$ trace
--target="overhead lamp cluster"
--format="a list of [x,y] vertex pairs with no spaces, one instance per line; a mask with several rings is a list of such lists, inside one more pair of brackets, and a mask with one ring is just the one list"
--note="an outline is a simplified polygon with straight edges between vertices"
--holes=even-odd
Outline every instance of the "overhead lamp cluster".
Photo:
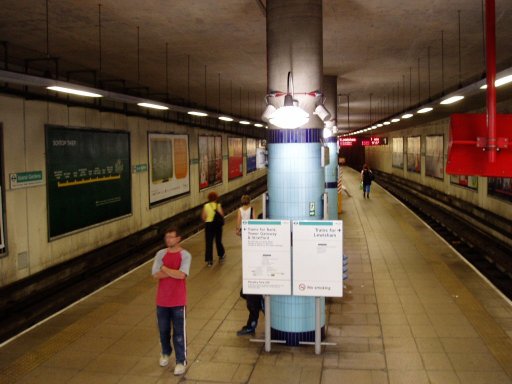
[[[309,113],[300,107],[298,100],[294,98],[295,94],[294,92],[292,72],[288,72],[287,87],[287,92],[277,91],[272,92],[265,97],[267,105],[262,115],[262,120],[280,128],[287,129],[295,129],[309,122]],[[311,96],[319,99],[316,104],[314,113],[324,122],[328,121],[331,115],[324,105],[323,95],[319,90],[305,93],[296,93],[302,95]],[[273,99],[284,96],[283,106],[276,108],[269,100]]]
[[[383,126],[398,122],[404,119],[410,119],[416,114],[425,114],[434,110],[434,105],[437,103],[430,103],[414,111],[408,111],[400,116],[396,116],[389,120],[363,128],[359,130],[342,135],[343,136],[349,136],[361,134],[370,131],[374,130]],[[449,95],[438,102],[441,105],[450,105],[459,102],[465,98],[464,94],[470,94],[474,93],[475,89],[479,89],[484,90],[488,88],[484,78],[483,80],[459,90],[455,93]],[[495,81],[495,87],[499,87],[512,82],[512,68],[510,68],[500,73],[501,76]]]

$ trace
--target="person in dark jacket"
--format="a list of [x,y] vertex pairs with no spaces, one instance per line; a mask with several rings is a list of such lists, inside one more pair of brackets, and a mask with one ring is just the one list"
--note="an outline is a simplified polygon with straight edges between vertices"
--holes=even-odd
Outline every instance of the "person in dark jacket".
[[361,180],[363,187],[363,197],[365,198],[369,198],[370,189],[372,181],[374,180],[374,176],[372,172],[369,168],[367,164],[364,164],[363,169],[361,172]]

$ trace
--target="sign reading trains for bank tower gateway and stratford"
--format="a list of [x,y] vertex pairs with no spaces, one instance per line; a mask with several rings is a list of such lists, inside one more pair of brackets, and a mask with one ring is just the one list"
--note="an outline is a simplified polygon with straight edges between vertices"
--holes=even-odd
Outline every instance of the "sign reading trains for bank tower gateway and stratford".
[[244,220],[242,223],[242,249],[243,271],[243,293],[248,294],[279,295],[291,295],[291,245],[290,220]]

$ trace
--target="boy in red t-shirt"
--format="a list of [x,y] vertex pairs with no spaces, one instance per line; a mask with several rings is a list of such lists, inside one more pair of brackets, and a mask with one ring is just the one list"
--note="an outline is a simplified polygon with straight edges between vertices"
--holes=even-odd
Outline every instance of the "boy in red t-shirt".
[[166,231],[165,236],[165,243],[167,248],[161,250],[156,253],[152,269],[152,275],[158,282],[156,302],[157,308],[157,317],[162,351],[159,363],[163,368],[168,365],[172,350],[170,342],[171,334],[171,322],[173,329],[173,342],[176,358],[175,375],[181,375],[185,372],[186,360],[185,308],[186,304],[186,278],[189,274],[191,260],[191,256],[189,252],[181,248],[180,244],[181,238],[177,230],[173,228]]

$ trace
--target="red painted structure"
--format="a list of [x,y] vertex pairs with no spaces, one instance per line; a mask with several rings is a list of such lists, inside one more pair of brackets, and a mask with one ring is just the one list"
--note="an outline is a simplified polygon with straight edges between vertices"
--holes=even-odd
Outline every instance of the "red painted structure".
[[475,175],[491,177],[512,177],[512,115],[496,115],[496,91],[495,87],[496,71],[495,17],[495,0],[486,0],[485,8],[486,12],[486,58],[487,72],[486,76],[487,88],[487,114],[457,114],[451,116],[450,137],[448,157],[446,170],[447,174],[464,175]]
[[446,171],[449,174],[460,175],[475,175],[493,177],[512,177],[512,115],[496,115],[496,134],[497,138],[495,152],[496,158],[494,162],[489,162],[488,147],[488,139],[487,114],[455,114],[451,116],[450,138],[447,164]]

